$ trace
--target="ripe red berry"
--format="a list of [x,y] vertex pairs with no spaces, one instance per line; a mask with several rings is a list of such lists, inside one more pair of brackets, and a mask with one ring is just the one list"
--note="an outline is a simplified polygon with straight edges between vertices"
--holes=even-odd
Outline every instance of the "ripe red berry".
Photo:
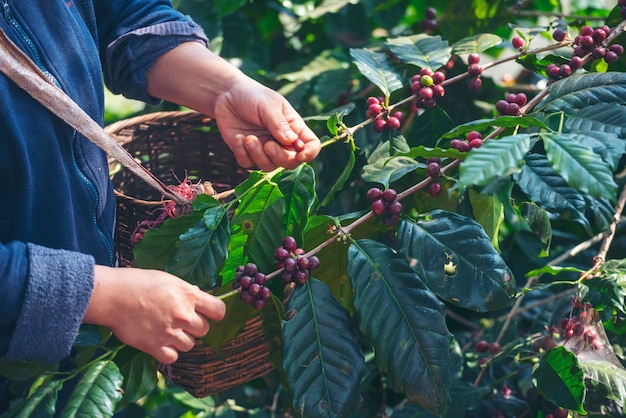
[[458,150],[459,144],[459,143],[464,142],[459,139],[452,139],[450,142],[450,147]]
[[393,189],[389,188],[385,190],[384,190],[381,197],[382,201],[386,203],[390,203],[396,200],[397,198],[397,192]]
[[512,44],[514,49],[520,50],[521,49],[525,46],[525,42],[521,37],[517,36],[512,39]]
[[518,93],[515,95],[514,102],[516,103],[521,107],[525,105],[527,102],[527,98],[526,94],[522,93]]
[[309,261],[309,268],[310,270],[314,270],[318,268],[320,265],[320,261],[318,257],[313,255],[313,256],[308,257]]
[[440,172],[440,167],[439,163],[432,162],[428,164],[427,171],[429,176],[435,178],[439,177],[441,170]]
[[477,91],[481,89],[482,87],[482,80],[480,77],[476,77],[471,79],[468,81],[468,86],[469,90],[473,91]]
[[297,262],[294,258],[289,258],[285,260],[285,265],[284,267],[286,271],[292,272],[296,271],[298,269]]
[[379,115],[382,111],[382,107],[379,103],[375,103],[370,105],[369,106],[365,116],[370,117],[375,117]]
[[519,112],[520,108],[518,104],[516,103],[508,103],[508,104],[506,107],[505,114],[511,116],[517,116]]
[[494,342],[489,345],[489,349],[490,353],[494,354],[498,352],[501,348],[501,346],[498,342]]
[[366,102],[368,106],[374,104],[380,104],[380,100],[379,102],[378,98],[371,96],[372,97],[368,97],[367,102]]
[[249,276],[243,276],[240,280],[240,284],[243,289],[248,289],[253,282],[253,279]]
[[304,150],[305,148],[305,142],[298,138],[290,145],[293,147],[294,152],[300,152]]
[[549,77],[554,78],[559,78],[560,76],[560,72],[559,67],[555,64],[549,64],[546,68],[546,73]]
[[562,77],[566,77],[570,76],[572,72],[571,67],[567,64],[562,64],[559,68],[559,75]]
[[248,276],[254,277],[258,273],[258,269],[257,266],[253,263],[247,263],[244,267],[243,273]]
[[255,297],[252,295],[246,290],[242,290],[240,294],[240,298],[244,303],[248,304],[255,300]]
[[373,124],[373,130],[376,132],[383,132],[387,125],[387,121],[381,118],[379,118],[375,120]]
[[434,198],[438,196],[441,192],[442,188],[440,184],[438,183],[430,183],[428,191],[430,196]]
[[427,75],[432,77],[434,73],[430,68],[425,67],[420,70],[420,75],[422,76]]
[[437,15],[437,12],[435,8],[433,7],[428,7],[425,11],[425,15],[426,19],[432,19],[430,20],[436,19]]
[[468,73],[472,76],[477,76],[481,74],[482,72],[482,66],[479,64],[470,64],[468,67]]
[[607,35],[605,31],[602,29],[598,28],[593,31],[592,36],[593,39],[596,44],[600,44],[605,40]]
[[395,111],[392,116],[398,119],[400,122],[401,124],[404,120],[405,116],[403,112],[401,111]]
[[255,298],[251,303],[253,308],[256,310],[262,310],[265,306],[266,304],[266,300],[263,298]]
[[257,283],[252,283],[248,289],[248,291],[252,296],[256,296],[259,295],[261,288],[261,286]]
[[579,68],[582,67],[583,63],[583,59],[581,57],[577,56],[573,56],[570,60],[569,65],[573,72]]
[[258,296],[263,299],[268,299],[270,296],[271,298],[271,291],[268,287],[264,286],[262,286]]
[[604,56],[604,59],[607,64],[612,64],[618,61],[619,57],[618,56],[615,52],[611,51],[607,51]]
[[385,213],[386,213],[387,208],[385,203],[381,200],[377,200],[372,203],[371,208],[372,212],[377,215],[381,216]]
[[402,204],[398,201],[393,201],[395,202],[390,203],[388,207],[387,208],[387,212],[392,215],[397,215],[401,212],[403,208]]
[[431,87],[422,87],[419,92],[418,95],[420,98],[427,99],[431,99],[433,96],[434,95],[433,90]]
[[479,138],[475,138],[470,141],[469,142],[469,148],[471,149],[475,148],[479,148],[482,146],[483,142],[483,140]]
[[480,55],[477,53],[470,53],[468,56],[468,65],[477,64],[480,62]]
[[580,44],[581,46],[589,48],[593,46],[595,43],[592,36],[590,35],[585,35],[587,36],[582,36],[580,40]]
[[592,35],[594,30],[591,26],[587,25],[581,27],[580,32],[579,32],[581,36],[590,36]]
[[465,141],[460,141],[458,144],[456,149],[461,152],[465,152],[469,151],[469,143]]
[[496,110],[501,114],[505,114],[506,112],[506,107],[507,107],[509,103],[505,100],[500,100],[496,102]]
[[391,130],[396,130],[400,128],[401,124],[400,120],[397,118],[393,116],[390,116],[387,121],[387,127]]
[[569,414],[569,412],[567,409],[561,408],[557,408],[554,413],[554,417],[557,418],[567,418]]
[[592,51],[592,58],[595,59],[600,59],[604,57],[606,53],[606,49],[602,47],[598,46],[599,47],[595,47]]
[[306,252],[301,248],[296,248],[293,252],[293,254],[297,256],[302,255]]
[[564,30],[559,28],[555,30],[552,35],[553,39],[558,42],[561,42],[565,40],[567,36],[567,32]]
[[308,258],[304,257],[298,259],[298,265],[299,269],[305,270],[310,268],[310,261]]
[[489,348],[489,344],[487,341],[483,340],[476,342],[475,348],[474,348],[476,352],[481,353],[487,352],[488,348]]
[[310,275],[309,271],[307,270],[298,270],[294,275],[294,281],[299,284],[305,284],[308,279]]
[[290,236],[288,236],[283,239],[282,246],[285,249],[289,252],[293,252],[297,247],[297,243],[294,237]]
[[482,135],[480,132],[476,131],[470,131],[467,136],[467,140],[470,141],[477,138],[482,139]]
[[444,80],[445,82],[446,77],[445,73],[441,71],[435,71],[432,76],[434,84],[437,85],[441,84]]
[[617,54],[618,56],[623,54],[624,50],[624,48],[622,45],[618,44],[612,44],[609,48],[609,50]]
[[287,250],[282,246],[276,249],[274,256],[277,261],[283,261],[289,257],[290,253],[291,252]]
[[382,190],[376,187],[373,187],[368,190],[367,195],[368,200],[373,201],[380,199],[380,198],[382,194]]
[[264,285],[267,279],[266,280],[266,275],[260,272],[259,272],[255,275],[254,280],[254,282],[259,284],[260,285]]
[[431,87],[433,92],[433,97],[443,97],[445,94],[445,89],[443,86],[438,84]]

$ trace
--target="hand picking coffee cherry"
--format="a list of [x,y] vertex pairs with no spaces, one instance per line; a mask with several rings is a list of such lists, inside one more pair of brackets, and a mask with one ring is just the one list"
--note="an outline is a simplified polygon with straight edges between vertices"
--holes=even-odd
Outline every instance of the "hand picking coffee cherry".
[[288,236],[283,239],[282,245],[276,249],[274,257],[277,261],[277,268],[285,268],[281,274],[281,278],[284,283],[291,283],[304,284],[309,279],[311,271],[317,269],[321,265],[317,256],[303,257],[304,249],[298,248],[295,238]]
[[271,290],[265,286],[266,280],[266,275],[258,271],[258,267],[253,263],[248,263],[244,266],[238,266],[236,270],[235,279],[233,282],[233,289],[240,289],[240,298],[244,303],[251,304],[255,310],[259,310],[263,309],[266,303],[266,301],[271,295]]
[[401,202],[397,201],[397,192],[393,189],[388,188],[384,190],[374,187],[368,190],[367,195],[368,200],[371,202],[371,211],[378,216],[382,218],[384,223],[389,226],[395,225],[399,219],[399,214],[403,208]]

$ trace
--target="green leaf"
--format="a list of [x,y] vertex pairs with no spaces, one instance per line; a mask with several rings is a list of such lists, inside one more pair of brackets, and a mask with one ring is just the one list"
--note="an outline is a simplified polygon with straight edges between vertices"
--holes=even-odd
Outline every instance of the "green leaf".
[[385,44],[392,54],[404,63],[414,65],[420,68],[428,68],[434,71],[445,65],[451,57],[451,49],[447,41],[443,40],[440,36],[431,36],[424,34],[419,34],[410,36],[388,39]]
[[558,214],[564,219],[580,223],[591,234],[591,225],[585,215],[586,204],[583,196],[577,191],[568,185],[564,178],[555,172],[545,155],[531,153],[526,156],[525,163],[520,172],[514,175],[514,179],[525,194],[534,202],[543,208],[553,213]]
[[[203,219],[194,227],[180,237],[180,241],[176,247],[173,255],[166,269],[170,273],[175,275],[206,290],[211,289],[217,282],[218,275],[228,255],[228,245],[230,234],[229,220],[225,211],[217,207],[215,211],[208,209],[212,213],[208,216],[209,220]],[[207,229],[207,222],[215,225],[215,229]],[[219,222],[217,216],[221,216]]]
[[397,156],[386,159],[379,159],[374,162],[374,164],[368,164],[363,167],[362,179],[366,182],[378,183],[387,187],[393,182],[401,178],[405,175],[413,172],[419,168],[426,168],[426,164],[417,162],[413,159],[400,156]]
[[337,193],[342,190],[345,184],[350,177],[355,166],[356,160],[356,156],[354,151],[350,151],[348,162],[345,165],[343,170],[336,180],[330,188],[319,207],[325,207],[331,204],[336,194]]
[[536,137],[528,134],[520,134],[487,141],[480,148],[476,148],[471,151],[466,159],[460,166],[459,186],[464,187],[475,185],[486,185],[498,177],[511,175],[521,170],[521,163],[524,157],[536,140]]
[[455,42],[452,46],[452,53],[458,55],[483,52],[502,43],[503,39],[501,37],[488,33],[486,34],[479,34],[467,37]]
[[624,104],[626,97],[626,73],[610,72],[605,73],[597,73],[575,74],[571,76],[560,80],[552,84],[549,89],[549,94],[536,106],[535,110],[540,112],[551,113],[565,112],[567,114],[574,114],[575,111],[600,103],[613,104]]
[[533,381],[538,390],[546,399],[563,408],[574,410],[582,414],[586,414],[583,405],[586,393],[583,370],[575,354],[563,346],[557,346],[549,351],[541,361],[535,368],[532,373]]
[[443,134],[453,128],[456,124],[441,106],[435,106],[434,108],[426,110],[417,116],[417,118],[410,124],[410,128],[407,134],[407,139],[410,146],[414,147],[422,145],[429,147],[435,146],[435,140],[439,138]]
[[443,413],[449,402],[450,371],[449,366],[449,346],[452,337],[445,324],[445,307],[426,286],[414,270],[409,267],[406,258],[383,244],[372,240],[358,240],[350,246],[348,256],[348,272],[354,291],[354,304],[359,327],[374,347],[377,365],[388,375],[390,385],[395,391],[405,394],[410,402],[418,403],[431,413]]
[[56,365],[41,363],[33,361],[11,360],[4,358],[0,358],[0,376],[10,380],[21,381],[27,381],[47,372],[54,371],[57,367]]
[[545,257],[549,255],[549,250],[552,239],[552,228],[548,212],[534,203],[530,202],[524,202],[522,205],[522,215],[527,222],[531,230],[541,243],[542,249],[539,255],[541,257]]
[[295,82],[307,81],[333,70],[344,70],[349,68],[349,64],[334,57],[331,51],[323,51],[308,63],[303,65],[298,71],[290,73],[284,73],[275,78],[278,80],[285,80]]
[[378,53],[365,49],[351,49],[350,54],[354,63],[361,73],[365,77],[379,88],[387,98],[395,91],[403,88],[403,81],[401,75],[396,66],[385,53]]
[[306,226],[311,208],[316,198],[315,189],[315,173],[312,167],[307,164],[301,164],[297,169],[283,172],[278,182],[278,185],[285,198],[287,209],[284,214],[283,223],[286,229],[286,235],[294,236],[298,242],[301,242],[303,231]]
[[88,369],[80,380],[72,393],[68,402],[61,412],[60,418],[65,418],[86,416],[93,417],[109,417],[113,416],[117,405],[122,398],[122,386],[123,378],[116,364],[111,361],[99,361],[94,364]]
[[492,246],[489,238],[480,225],[471,219],[454,213],[436,210],[429,214],[424,221],[414,222],[406,220],[400,221],[397,234],[401,252],[407,256],[412,266],[432,291],[441,298],[459,306],[481,312],[505,308],[512,305],[516,291],[512,273],[500,255]]
[[295,407],[305,417],[344,417],[360,405],[360,382],[365,372],[365,363],[359,345],[359,336],[347,311],[335,300],[327,285],[311,277],[305,286],[297,286],[287,303],[283,328],[283,366],[287,375]]
[[123,378],[123,383],[122,388],[123,397],[119,409],[135,402],[144,396],[156,386],[158,380],[157,369],[157,362],[153,357],[129,346],[122,349],[115,358],[115,361],[118,365]]
[[58,393],[63,387],[63,380],[50,380],[39,386],[35,392],[25,399],[11,406],[6,412],[2,414],[2,418],[30,418],[37,417],[46,418],[55,416]]
[[181,235],[196,224],[202,215],[199,211],[191,214],[182,216],[176,219],[167,219],[158,229],[146,231],[142,240],[134,246],[133,251],[135,259],[134,266],[140,268],[164,270],[169,262],[175,250],[175,245],[178,241]]
[[496,127],[509,128],[514,128],[518,126],[523,128],[534,127],[545,129],[547,129],[545,123],[534,117],[526,116],[501,116],[494,119],[482,119],[476,120],[459,125],[442,135],[442,138],[460,138],[470,131],[476,131],[483,132]]
[[411,148],[410,152],[398,154],[399,156],[408,157],[414,159],[420,157],[426,159],[435,157],[440,158],[465,159],[467,154],[465,152],[461,152],[453,148],[433,148],[422,146]]
[[249,237],[247,245],[247,251],[251,261],[257,264],[260,271],[269,272],[275,267],[276,262],[274,255],[276,249],[280,244],[285,236],[285,228],[282,222],[286,209],[284,200],[281,199],[274,202],[261,213],[253,233]]
[[564,272],[583,273],[583,270],[573,267],[564,267],[546,265],[538,269],[534,269],[526,273],[526,276],[529,277],[538,276],[542,274],[549,274],[555,276]]
[[606,274],[598,277],[594,277],[584,280],[581,284],[581,301],[588,303],[595,309],[599,311],[607,310],[611,314],[619,312],[626,313],[625,305],[626,291],[626,274],[619,272],[620,273]]
[[616,402],[623,407],[626,399],[626,371],[621,367],[608,361],[600,360],[586,360],[581,362],[582,368],[586,377],[594,388],[605,397]]
[[[611,134],[623,140],[626,139],[626,106],[613,103],[606,103],[602,102],[586,106],[572,114],[568,114],[564,124],[565,128],[564,132],[594,132],[598,135],[607,134]],[[622,141],[621,152],[622,154],[624,146]]]
[[[226,313],[224,318],[219,321],[210,321],[210,332],[205,335],[202,339],[205,345],[212,348],[218,354],[223,346],[235,339],[242,331],[247,321],[260,313],[255,310],[248,304],[246,304],[241,301],[239,292],[234,292],[226,296],[220,298],[226,305]],[[228,289],[221,289],[225,291]]]
[[555,170],[561,176],[574,188],[589,194],[596,198],[606,198],[615,202],[617,187],[608,164],[601,160],[588,148],[571,139],[569,135],[560,133],[549,133],[542,136],[548,159]]
[[483,228],[485,232],[489,237],[494,248],[499,251],[499,232],[504,220],[504,209],[502,203],[494,196],[478,193],[472,189],[470,189],[469,194],[473,217]]

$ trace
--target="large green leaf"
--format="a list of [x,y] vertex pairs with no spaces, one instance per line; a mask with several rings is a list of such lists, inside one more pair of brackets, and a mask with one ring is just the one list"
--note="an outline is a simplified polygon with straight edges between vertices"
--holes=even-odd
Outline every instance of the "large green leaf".
[[573,114],[577,110],[585,108],[599,103],[624,104],[626,99],[626,73],[607,72],[605,73],[596,73],[576,74],[558,81],[552,84],[549,89],[549,94],[536,106],[535,110],[544,112],[549,114],[552,113],[564,112],[568,114]]
[[383,93],[387,97],[396,90],[403,88],[403,80],[400,72],[397,67],[385,53],[372,52],[366,49],[351,49],[350,54],[354,63],[361,73],[365,77],[379,88]]
[[586,393],[584,381],[584,374],[576,355],[563,346],[558,346],[549,351],[541,361],[534,369],[532,374],[534,383],[538,390],[544,397],[560,407],[571,409],[586,415],[583,405]]
[[[218,275],[228,255],[228,246],[230,234],[230,228],[227,214],[220,206],[206,211],[204,218],[180,237],[180,241],[176,246],[175,251],[167,267],[167,271],[206,290],[211,289],[217,282]],[[213,229],[206,226],[212,225]]]
[[426,286],[420,278],[408,264],[405,257],[383,244],[372,240],[358,240],[350,246],[348,256],[348,272],[354,291],[354,304],[360,329],[374,346],[377,364],[387,374],[391,387],[398,392],[405,394],[410,402],[418,403],[430,412],[443,413],[449,403],[450,365],[450,346],[451,336],[445,324],[445,307]]
[[428,68],[436,70],[445,65],[451,57],[451,49],[447,41],[443,40],[440,36],[431,36],[422,34],[417,35],[388,39],[385,44],[393,54],[401,61],[406,64],[410,64],[422,68]]
[[283,218],[286,210],[284,200],[281,199],[274,202],[262,212],[262,216],[258,217],[258,223],[254,229],[254,233],[249,236],[247,247],[247,251],[251,261],[255,263],[261,272],[268,272],[273,271],[276,261],[274,257],[275,250],[280,244],[286,235],[283,223]]
[[443,299],[459,306],[477,311],[496,310],[510,306],[514,301],[516,286],[512,273],[500,255],[491,244],[490,239],[479,224],[471,219],[454,213],[436,210],[429,214],[424,220],[417,222],[402,220],[399,224],[397,233],[401,251],[410,259],[411,265],[432,291]]
[[483,52],[502,43],[503,39],[499,36],[486,33],[488,34],[479,34],[467,37],[455,42],[452,46],[452,52],[457,55]]
[[202,216],[202,212],[193,212],[192,214],[186,215],[176,219],[167,219],[158,229],[145,231],[144,238],[134,246],[133,253],[135,258],[134,267],[164,270],[171,258],[181,234],[185,233],[188,229],[194,226]]
[[128,346],[120,351],[116,356],[115,361],[118,365],[123,378],[123,398],[118,408],[121,408],[140,399],[156,386],[158,380],[157,369],[157,362],[152,356]]
[[360,405],[360,382],[365,372],[365,362],[360,350],[358,333],[347,311],[334,298],[328,287],[312,277],[305,286],[297,286],[287,303],[283,328],[283,366],[287,376],[295,407],[303,417],[345,417]]
[[530,153],[526,156],[525,163],[520,172],[512,176],[522,190],[531,200],[550,212],[561,215],[562,218],[577,222],[584,226],[587,231],[591,231],[589,221],[585,215],[585,211],[586,207],[584,197],[577,191],[568,185],[564,178],[556,173],[545,156],[541,154]]
[[[566,132],[595,132],[598,134],[611,134],[623,140],[626,139],[626,106],[613,103],[606,103],[602,102],[584,107],[567,117],[564,124]],[[623,142],[621,152],[624,152]]]
[[58,393],[63,387],[63,380],[51,380],[40,385],[35,392],[25,399],[11,406],[6,412],[1,415],[1,418],[48,418],[53,417],[56,411],[56,405],[58,397]]
[[307,164],[301,164],[297,169],[283,172],[278,183],[279,188],[284,195],[287,209],[284,214],[283,223],[286,229],[286,234],[295,237],[299,243],[302,238],[303,231],[306,226],[311,208],[316,199],[315,188],[315,173],[312,167]]
[[337,178],[333,184],[329,189],[326,195],[323,200],[319,206],[324,207],[330,205],[334,199],[335,195],[344,188],[345,184],[350,177],[355,166],[356,161],[356,157],[355,152],[351,150],[349,155],[349,159],[340,175]]
[[580,362],[585,375],[593,387],[595,387],[603,396],[616,402],[623,407],[626,399],[626,370],[623,368],[611,362],[602,360],[586,360]]
[[365,182],[378,183],[387,187],[393,182],[414,171],[419,168],[426,168],[426,164],[418,162],[411,158],[400,156],[396,156],[385,159],[378,159],[372,164],[368,164],[363,167],[362,177]]
[[486,141],[482,147],[474,149],[470,152],[467,158],[460,166],[459,186],[464,187],[474,185],[486,185],[498,177],[511,175],[521,170],[521,163],[524,157],[536,140],[536,137],[528,134],[518,134],[497,139]]
[[346,62],[341,61],[334,57],[331,51],[323,51],[308,63],[303,65],[299,70],[291,73],[285,73],[280,75],[275,79],[280,80],[286,80],[294,82],[297,81],[307,81],[319,76],[323,75],[332,70],[344,70],[350,67]]
[[74,389],[67,404],[60,413],[60,418],[68,418],[89,416],[95,418],[103,418],[113,416],[117,405],[122,398],[122,386],[123,378],[116,364],[111,361],[99,361],[94,364],[87,370]]
[[600,311],[607,310],[610,316],[616,315],[618,311],[626,312],[625,302],[626,296],[626,274],[622,271],[615,272],[606,272],[601,276],[589,278],[581,283],[581,301],[588,303],[595,309]]
[[542,136],[548,159],[556,172],[564,178],[571,186],[596,198],[604,198],[616,201],[617,186],[613,178],[610,167],[588,148],[575,141],[568,134],[558,133],[549,133]]
[[504,221],[504,209],[503,205],[498,198],[491,195],[483,194],[479,193],[470,188],[469,197],[472,209],[472,214],[474,218],[482,227],[485,232],[489,237],[494,248],[499,251],[499,235],[500,229]]

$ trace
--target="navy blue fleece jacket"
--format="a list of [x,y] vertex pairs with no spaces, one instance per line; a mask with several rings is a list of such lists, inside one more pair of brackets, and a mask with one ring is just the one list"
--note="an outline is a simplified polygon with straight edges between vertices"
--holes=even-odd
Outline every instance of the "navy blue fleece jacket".
[[[94,263],[113,266],[113,247],[115,207],[106,158],[103,152],[36,102],[0,73],[0,358],[57,362],[69,353],[87,306],[92,291]],[[43,71],[96,121],[103,124],[103,79],[113,92],[150,102],[156,101],[146,92],[145,73],[161,54],[185,41],[207,42],[203,32],[191,19],[173,10],[168,0],[36,0],[23,1],[1,0],[0,27]]]

